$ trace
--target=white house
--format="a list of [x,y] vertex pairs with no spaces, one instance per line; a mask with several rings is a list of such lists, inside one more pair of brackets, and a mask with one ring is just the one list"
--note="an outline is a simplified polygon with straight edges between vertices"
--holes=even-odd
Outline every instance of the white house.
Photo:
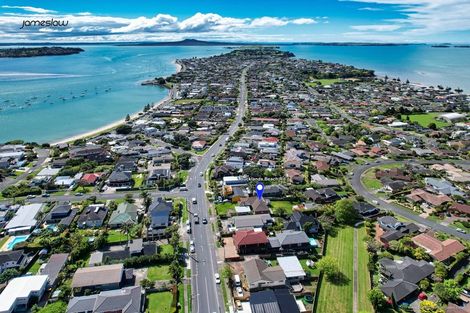
[[12,279],[0,295],[0,313],[11,313],[17,311],[24,311],[27,309],[28,303],[31,297],[41,299],[47,287],[48,277],[47,275],[34,275],[32,276],[25,276]]

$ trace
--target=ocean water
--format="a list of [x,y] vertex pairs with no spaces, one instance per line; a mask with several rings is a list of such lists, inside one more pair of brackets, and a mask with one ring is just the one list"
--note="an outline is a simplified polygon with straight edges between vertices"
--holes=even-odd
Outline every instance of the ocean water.
[[[132,114],[142,109],[146,104],[158,101],[167,95],[167,89],[153,86],[141,86],[139,82],[153,77],[169,75],[175,71],[174,59],[207,56],[230,51],[223,47],[142,47],[97,45],[82,47],[86,51],[76,55],[10,59],[0,59],[0,142],[16,139],[40,142],[51,142],[92,130],[123,118],[127,114]],[[405,46],[285,46],[281,49],[292,51],[297,57],[343,63],[375,70],[377,74],[395,77],[429,85],[441,85],[462,88],[466,91],[470,91],[470,49],[462,48],[434,48],[423,45]]]

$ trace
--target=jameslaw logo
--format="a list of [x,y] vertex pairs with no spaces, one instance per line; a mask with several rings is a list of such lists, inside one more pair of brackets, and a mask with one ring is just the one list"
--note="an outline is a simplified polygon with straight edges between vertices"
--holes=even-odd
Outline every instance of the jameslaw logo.
[[27,27],[66,27],[70,21],[66,20],[56,20],[52,18],[53,19],[47,20],[23,20],[22,27],[21,25],[20,29]]

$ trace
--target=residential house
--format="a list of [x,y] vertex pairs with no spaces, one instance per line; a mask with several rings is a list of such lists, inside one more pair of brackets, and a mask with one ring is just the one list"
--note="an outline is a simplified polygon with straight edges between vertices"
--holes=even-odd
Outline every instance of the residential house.
[[388,245],[391,241],[399,239],[417,232],[419,228],[416,224],[412,223],[406,223],[400,222],[395,218],[391,216],[383,216],[378,219],[378,223],[376,227],[376,238],[385,245]]
[[340,184],[338,180],[325,177],[325,176],[319,174],[315,174],[311,176],[311,181],[312,183],[322,187],[332,187],[339,186]]
[[93,267],[78,268],[73,276],[71,284],[71,288],[74,290],[83,290],[87,289],[94,290],[108,290],[119,289],[126,280],[126,275],[123,264],[114,264],[110,265],[106,265]]
[[244,166],[244,159],[240,157],[236,156],[231,156],[226,160],[225,164],[230,167],[235,169],[238,170],[242,169]]
[[81,177],[80,182],[81,185],[90,186],[94,186],[98,182],[102,175],[102,173],[86,173]]
[[28,259],[23,250],[13,250],[11,251],[4,251],[0,252],[0,274],[4,271],[8,269],[13,269],[11,268],[19,269],[25,266],[27,262]]
[[243,262],[244,274],[248,282],[249,289],[250,291],[262,289],[275,287],[284,286],[286,282],[286,277],[283,270],[280,266],[269,266],[266,261],[262,260],[258,258],[254,258]]
[[268,185],[264,187],[263,197],[270,198],[280,198],[284,196],[287,192],[287,188],[282,185]]
[[406,195],[406,198],[412,202],[419,203],[426,203],[427,205],[434,206],[439,206],[445,203],[453,201],[452,200],[452,199],[446,195],[443,194],[435,195],[421,189],[416,189],[410,192],[410,194]]
[[14,278],[10,281],[0,295],[0,313],[10,313],[27,311],[33,300],[40,301],[42,298],[46,290],[48,282],[48,275],[32,275],[30,276],[25,276]]
[[415,294],[419,290],[418,283],[422,280],[431,276],[434,271],[434,267],[432,264],[425,261],[417,261],[408,257],[405,257],[401,260],[393,260],[385,258],[379,260],[380,272],[383,277],[384,281],[380,288],[385,295],[398,303]]
[[305,192],[306,197],[310,200],[316,203],[331,203],[336,201],[340,199],[339,195],[331,188],[325,188],[321,189],[316,189],[318,190],[311,189],[307,189]]
[[96,228],[102,226],[108,212],[108,208],[106,208],[104,204],[91,204],[83,210],[78,219],[77,224],[77,228]]
[[77,209],[72,209],[72,205],[69,203],[62,203],[54,206],[51,211],[47,214],[45,218],[45,222],[48,224],[57,224],[61,225],[68,226],[71,224],[77,213]]
[[306,278],[306,274],[302,267],[302,266],[297,257],[298,256],[285,256],[283,257],[278,257],[277,260],[279,265],[282,269],[285,275],[288,282],[292,283],[296,283],[301,281],[305,279]]
[[131,187],[133,184],[132,176],[132,172],[130,171],[123,171],[119,169],[115,169],[109,176],[107,181],[107,185],[111,187]]
[[147,238],[150,240],[154,240],[167,237],[166,229],[170,224],[170,215],[173,208],[172,203],[165,201],[161,198],[157,198],[152,204],[149,208],[150,224],[147,230]]
[[123,313],[143,313],[145,309],[145,293],[141,286],[134,286],[115,290],[103,291],[98,294],[78,297],[73,297],[68,304],[66,313],[81,313],[85,312],[102,313],[116,312]]
[[258,313],[300,313],[300,310],[294,297],[287,288],[277,288],[273,290],[265,290],[254,292],[250,294],[250,304],[251,312]]
[[5,229],[9,234],[28,233],[37,226],[38,222],[36,218],[39,212],[41,212],[45,204],[39,203],[34,203],[32,204],[24,205],[19,208],[16,212],[15,216],[9,221],[5,227]]
[[424,233],[416,236],[411,239],[415,245],[420,247],[424,249],[430,255],[436,260],[442,262],[446,262],[450,260],[454,256],[458,253],[465,250],[465,246],[457,240],[453,239],[448,239],[441,241],[429,233]]
[[117,208],[113,211],[109,220],[108,225],[112,228],[118,228],[124,225],[134,225],[138,223],[138,207],[130,203],[124,202],[119,204]]
[[171,178],[172,177],[171,172],[171,164],[167,163],[166,163],[159,166],[155,167],[151,170],[146,182],[148,186],[153,186],[155,185],[159,182],[163,180],[167,180]]
[[269,214],[270,212],[268,205],[269,204],[269,200],[264,200],[264,198],[260,199],[256,196],[251,196],[253,197],[244,198],[240,199],[240,203],[239,204],[243,206],[249,206],[254,214]]
[[444,194],[450,196],[464,196],[465,194],[457,188],[451,183],[444,179],[438,179],[431,177],[426,177],[424,180],[426,185],[432,190],[438,193]]
[[47,275],[48,279],[48,287],[55,288],[58,282],[59,278],[59,273],[62,271],[66,264],[69,256],[69,254],[65,253],[59,254],[52,254],[47,263],[39,269],[39,274],[43,275]]
[[285,175],[289,180],[291,183],[296,184],[302,184],[304,181],[305,180],[302,172],[296,169],[288,169],[286,170],[285,171]]
[[449,211],[453,212],[455,214],[459,215],[466,216],[470,215],[470,205],[463,204],[459,203],[454,203],[449,207]]
[[271,225],[274,221],[270,214],[257,214],[259,215],[239,216],[233,217],[232,219],[234,227],[238,230],[247,230],[260,228],[258,229],[264,229]]
[[295,252],[304,251],[308,251],[311,249],[310,242],[309,238],[303,230],[284,230],[276,235],[275,237],[269,237],[268,239],[272,250],[277,251],[275,250],[280,250],[284,252],[290,252],[297,251]]
[[143,239],[139,238],[137,239],[132,239],[120,246],[114,246],[101,249],[92,253],[89,260],[88,265],[93,266],[104,264],[109,262],[118,261],[122,261],[128,258],[135,256],[140,256],[145,255],[149,256],[157,253],[157,247],[155,242],[143,242]]
[[294,211],[290,217],[289,221],[286,225],[286,230],[291,230],[304,231],[308,233],[315,234],[320,230],[321,226],[319,222],[314,215],[307,215],[302,212]]
[[364,202],[355,202],[353,205],[355,209],[361,216],[365,218],[374,216],[381,212],[380,211],[380,210],[372,205],[368,203]]
[[238,230],[233,236],[234,244],[239,254],[256,254],[268,251],[269,246],[269,242],[268,238],[265,233],[261,231],[249,230]]
[[200,151],[204,150],[205,146],[206,148],[207,142],[203,140],[197,140],[193,142],[191,147],[195,150]]

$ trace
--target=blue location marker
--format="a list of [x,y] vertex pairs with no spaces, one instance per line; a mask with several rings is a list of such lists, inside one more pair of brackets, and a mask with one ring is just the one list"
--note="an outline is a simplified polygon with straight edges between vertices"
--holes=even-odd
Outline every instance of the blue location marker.
[[264,190],[264,184],[260,182],[259,181],[256,185],[256,189],[257,195],[259,200],[261,200]]

